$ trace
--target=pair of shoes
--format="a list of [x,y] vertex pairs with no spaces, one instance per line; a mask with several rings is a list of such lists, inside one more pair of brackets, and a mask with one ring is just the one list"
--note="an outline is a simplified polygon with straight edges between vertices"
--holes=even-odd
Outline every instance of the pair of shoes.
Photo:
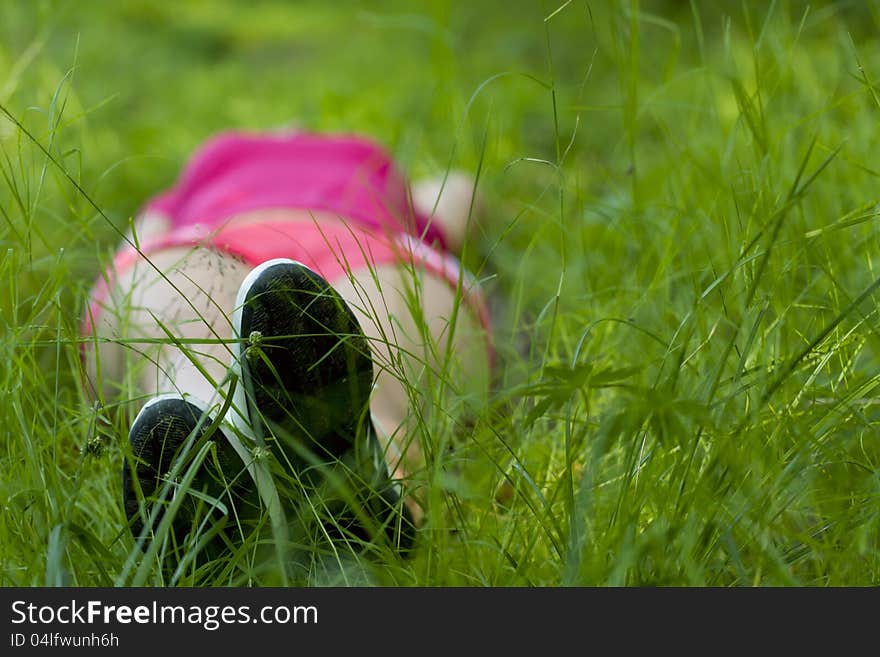
[[[283,258],[262,263],[249,274],[240,287],[233,316],[236,346],[230,368],[237,382],[230,409],[220,423],[199,400],[170,396],[157,398],[145,405],[131,426],[130,439],[134,461],[123,470],[124,505],[135,538],[142,534],[150,507],[142,502],[154,498],[176,504],[172,535],[180,543],[196,526],[214,526],[228,545],[233,539],[222,528],[223,522],[234,529],[259,516],[260,496],[248,462],[248,450],[237,443],[237,433],[270,450],[277,465],[272,478],[285,481],[284,507],[298,517],[321,517],[320,534],[336,539],[354,539],[367,542],[386,541],[405,553],[415,540],[412,519],[390,476],[368,411],[373,381],[372,361],[368,343],[353,312],[326,280],[300,263]],[[203,447],[213,437],[216,452]],[[182,489],[190,493],[184,500],[176,500]],[[205,515],[217,516],[214,522],[204,522]],[[157,527],[160,517],[153,517],[151,527]]]

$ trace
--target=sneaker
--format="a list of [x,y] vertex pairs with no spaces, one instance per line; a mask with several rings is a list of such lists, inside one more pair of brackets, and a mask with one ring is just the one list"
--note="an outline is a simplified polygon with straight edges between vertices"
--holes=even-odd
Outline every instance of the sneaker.
[[[242,520],[257,514],[259,507],[252,480],[240,457],[221,428],[217,427],[211,432],[212,420],[202,402],[173,395],[166,395],[152,399],[143,406],[131,426],[129,438],[133,460],[125,464],[122,475],[123,503],[133,536],[137,539],[144,533],[145,521],[150,521],[157,504],[164,507],[153,517],[148,535],[158,530],[167,508],[180,502],[171,523],[171,533],[177,547],[183,546],[188,536],[196,541],[206,539],[209,544],[225,543],[225,533],[241,525]],[[210,439],[216,443],[216,457],[209,452],[198,466],[194,476],[188,487],[183,486],[189,470],[205,441]],[[175,477],[165,491],[170,476]]]
[[[412,520],[390,478],[370,416],[369,405],[373,382],[373,365],[367,340],[351,308],[325,279],[301,263],[285,258],[267,261],[250,272],[240,287],[233,317],[237,351],[231,368],[239,377],[233,404],[241,411],[233,418],[249,425],[239,429],[252,432],[256,441],[280,448],[278,456],[310,498],[309,508],[333,509],[335,528],[342,534],[350,534],[371,542],[376,538],[363,520],[367,514],[396,546],[407,549],[413,540]],[[324,492],[344,487],[345,509],[325,502]]]

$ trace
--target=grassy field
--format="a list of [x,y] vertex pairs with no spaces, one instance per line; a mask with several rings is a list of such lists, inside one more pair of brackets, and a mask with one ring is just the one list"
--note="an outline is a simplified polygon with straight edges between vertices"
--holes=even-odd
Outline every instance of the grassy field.
[[[159,567],[136,568],[138,553],[124,527],[118,479],[127,428],[111,409],[91,406],[79,383],[78,325],[88,289],[143,199],[172,183],[189,152],[212,133],[231,127],[264,128],[295,122],[310,129],[366,132],[386,144],[413,177],[441,173],[449,167],[478,171],[489,217],[464,258],[498,301],[495,329],[500,361],[492,403],[466,428],[438,420],[424,431],[438,455],[431,472],[430,519],[406,560],[384,552],[356,566],[344,558],[333,582],[364,582],[404,586],[686,585],[691,586],[856,586],[880,584],[880,345],[877,133],[880,126],[880,5],[860,2],[455,2],[64,2],[0,2],[0,401],[0,583],[6,585],[172,584]],[[189,571],[172,583],[208,585],[258,583],[236,565]],[[314,573],[293,583],[322,583]]]

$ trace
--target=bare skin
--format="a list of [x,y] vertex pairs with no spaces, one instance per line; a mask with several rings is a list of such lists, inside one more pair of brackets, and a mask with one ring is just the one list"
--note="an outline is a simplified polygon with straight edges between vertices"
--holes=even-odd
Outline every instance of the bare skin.
[[[210,404],[219,403],[231,356],[232,316],[236,293],[251,267],[225,254],[209,249],[173,248],[154,253],[150,263],[140,261],[117,278],[96,328],[99,336],[115,339],[120,342],[99,342],[98,358],[90,347],[86,357],[91,385],[106,397],[114,394],[107,382],[118,382],[129,376],[141,402],[163,393],[189,394]],[[478,319],[456,296],[456,291],[443,279],[403,266],[391,264],[359,270],[329,281],[353,310],[372,347],[375,382],[370,408],[393,477],[404,481],[424,466],[424,458],[409,429],[415,416],[408,387],[420,387],[430,372],[439,373],[456,393],[480,400],[488,390],[488,342]],[[472,204],[473,182],[460,173],[449,178],[438,201],[441,183],[433,179],[413,186],[413,198],[419,210],[440,222],[451,245],[460,248],[474,224],[468,217]],[[290,210],[274,210],[235,217],[234,221],[256,221],[266,218],[314,222],[314,213]],[[168,220],[161,215],[141,215],[134,229],[139,240],[165,232]],[[406,501],[417,522],[424,516],[417,489],[406,487]],[[322,217],[322,221],[339,221],[334,217]]]

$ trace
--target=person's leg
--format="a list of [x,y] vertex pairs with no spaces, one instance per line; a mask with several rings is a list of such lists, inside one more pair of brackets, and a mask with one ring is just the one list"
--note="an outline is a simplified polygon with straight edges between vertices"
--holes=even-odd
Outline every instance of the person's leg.
[[[159,529],[164,514],[151,504],[143,505],[140,500],[154,497],[179,507],[171,525],[173,544],[179,546],[187,533],[210,548],[205,555],[216,555],[226,544],[240,544],[260,517],[260,508],[267,510],[274,525],[280,522],[280,504],[265,483],[265,469],[255,462],[240,439],[224,425],[215,425],[223,399],[218,390],[226,378],[231,357],[232,324],[229,318],[237,288],[250,268],[213,250],[178,248],[152,253],[148,262],[142,259],[114,277],[93,324],[97,340],[86,349],[85,362],[91,388],[105,403],[120,401],[130,423],[129,444],[122,469],[122,502],[135,539],[147,540]],[[181,488],[190,471],[196,474],[187,488]],[[207,453],[201,448],[206,439],[214,445]]]
[[[420,415],[419,400],[426,395],[444,394],[443,402],[469,403],[475,406],[484,402],[488,391],[489,363],[487,336],[471,308],[459,298],[447,280],[399,265],[384,265],[332,281],[333,286],[354,311],[371,346],[376,383],[371,400],[371,413],[393,477],[410,483],[411,476],[425,467],[425,459],[414,429]],[[423,511],[419,491],[405,485],[407,503],[417,523],[421,522]]]
[[[222,402],[217,386],[225,380],[233,352],[230,346],[233,335],[231,319],[236,293],[250,269],[235,260],[214,251],[175,249],[153,255],[153,266],[141,264],[120,275],[98,325],[99,335],[118,337],[119,342],[98,342],[104,376],[111,365],[130,378],[130,395],[143,402],[161,395],[176,394],[216,413]],[[380,443],[393,478],[405,480],[425,466],[418,442],[410,431],[417,415],[411,401],[420,397],[429,370],[457,393],[481,394],[485,386],[486,350],[480,327],[467,308],[459,305],[448,282],[429,275],[417,275],[406,267],[386,265],[334,281],[334,287],[352,309],[370,344],[376,383],[369,403]],[[422,508],[417,491],[405,485],[403,492],[410,512],[417,525],[422,519]],[[136,510],[136,499],[125,499],[129,515]],[[242,475],[240,464],[230,477]],[[94,364],[97,360],[92,352],[87,361]],[[454,329],[451,319],[457,317]]]
[[97,350],[90,344],[86,352],[86,364],[91,384],[96,391],[100,385],[105,397],[113,397],[118,390],[108,389],[125,381],[131,388],[127,392],[133,400],[144,400],[163,394],[191,395],[207,403],[217,401],[216,387],[226,376],[231,356],[232,323],[231,316],[238,288],[251,268],[236,259],[209,249],[174,248],[151,254],[149,262],[141,260],[114,279],[96,322]]
[[166,215],[154,210],[146,210],[138,215],[132,223],[130,229],[126,231],[125,238],[126,243],[141,244],[167,233],[171,226],[172,222]]
[[[490,372],[490,340],[474,310],[444,278],[424,272],[418,266],[382,265],[340,277],[330,282],[355,312],[372,347],[376,382],[371,403],[371,412],[385,452],[388,466],[394,477],[412,484],[413,475],[426,467],[425,458],[414,431],[420,411],[413,403],[427,393],[437,395],[439,387],[445,389],[446,402],[454,397],[478,405],[484,402],[488,392]],[[451,251],[458,256],[467,241],[478,235],[485,206],[473,177],[463,171],[452,171],[447,174],[416,181],[412,186],[412,197],[416,210],[438,224]],[[421,523],[424,512],[420,492],[411,485],[406,488],[406,501],[416,522]]]

